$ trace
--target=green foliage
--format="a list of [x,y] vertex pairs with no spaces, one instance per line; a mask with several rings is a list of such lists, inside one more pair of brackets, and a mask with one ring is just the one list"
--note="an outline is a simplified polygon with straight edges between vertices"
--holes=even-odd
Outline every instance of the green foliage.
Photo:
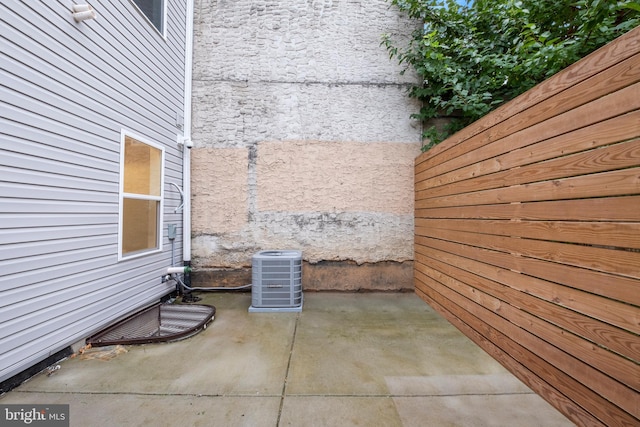
[[399,47],[390,34],[383,36],[383,43],[392,58],[415,70],[424,83],[411,88],[409,95],[423,101],[421,111],[413,117],[425,122],[438,117],[451,117],[450,125],[443,129],[429,128],[423,136],[431,141],[424,149],[428,148],[551,76],[591,52],[640,24],[640,4],[632,1],[600,0],[475,0],[471,5],[461,6],[454,0],[390,0],[410,17],[424,22],[423,28],[415,30],[408,45]]

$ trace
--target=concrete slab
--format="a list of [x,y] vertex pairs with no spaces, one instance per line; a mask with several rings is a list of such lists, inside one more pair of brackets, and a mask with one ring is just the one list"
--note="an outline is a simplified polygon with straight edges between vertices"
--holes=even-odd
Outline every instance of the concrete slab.
[[48,404],[70,404],[70,426],[111,427],[117,426],[200,427],[222,426],[227,427],[273,427],[274,421],[278,416],[281,397],[243,397],[163,395],[146,395],[127,393],[51,393],[11,392],[0,400],[1,404],[36,404],[44,402]]
[[531,394],[511,394],[434,396],[394,397],[393,399],[404,427],[417,427],[432,426],[445,427],[449,426],[496,427],[514,426],[523,427],[562,427],[574,425],[563,416],[554,410],[550,410],[550,406],[538,396]]
[[410,396],[422,395],[431,396],[443,396],[477,394],[487,395],[494,394],[515,394],[532,393],[530,389],[517,378],[511,374],[505,371],[505,373],[493,374],[463,375],[439,375],[416,377],[387,377],[386,382],[391,394],[399,396],[403,395]]
[[286,392],[295,394],[387,395],[389,391],[385,378],[391,376],[425,376],[447,374],[482,374],[507,373],[505,369],[418,298],[412,295],[402,294],[321,294],[321,298],[308,298],[307,308],[300,317]]
[[393,399],[389,397],[335,396],[292,396],[285,399],[280,420],[278,426],[307,427],[361,426],[402,427],[402,421],[396,409]]
[[50,376],[40,375],[0,398],[0,403],[48,404],[65,403],[70,405],[70,426],[132,426],[145,425],[168,426],[356,426],[493,426],[516,425],[571,426],[570,422],[513,376],[413,294],[394,294],[305,293],[305,309],[300,313],[248,313],[252,295],[246,293],[206,293],[202,302],[217,306],[215,322],[199,334],[180,342],[131,346],[121,349],[100,349],[87,360],[77,357],[61,362],[61,368]]
[[206,296],[206,302],[218,308],[214,321],[202,332],[186,340],[170,343],[151,344],[139,346],[128,346],[128,352],[108,361],[97,358],[83,360],[79,357],[66,361],[62,370],[50,377],[38,376],[21,388],[30,391],[65,392],[69,391],[98,393],[105,391],[121,393],[151,393],[219,395],[280,395],[286,372],[296,318],[296,314],[262,314],[258,317],[245,314],[250,303],[250,294],[211,294]]

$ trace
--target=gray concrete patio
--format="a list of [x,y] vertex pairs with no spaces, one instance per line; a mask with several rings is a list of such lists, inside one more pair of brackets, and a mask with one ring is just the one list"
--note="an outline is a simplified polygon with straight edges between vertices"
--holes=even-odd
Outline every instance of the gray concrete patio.
[[252,298],[249,293],[202,293],[203,302],[217,307],[216,320],[198,335],[179,342],[136,346],[100,348],[60,363],[61,368],[50,375],[41,374],[0,398],[0,403],[70,404],[70,426],[270,426],[491,426],[548,427],[573,425],[413,294],[391,294],[305,293],[303,313],[247,313]]

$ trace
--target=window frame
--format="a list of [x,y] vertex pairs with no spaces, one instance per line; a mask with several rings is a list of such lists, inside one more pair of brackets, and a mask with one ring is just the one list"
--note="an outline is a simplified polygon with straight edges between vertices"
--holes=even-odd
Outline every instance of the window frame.
[[151,19],[140,7],[134,0],[129,0],[130,2],[136,9],[143,18],[150,24],[153,29],[165,39],[167,34],[166,30],[167,24],[167,6],[168,0],[160,0],[162,4],[161,29],[157,28]]
[[[122,129],[120,141],[119,172],[118,216],[118,261],[124,261],[142,257],[162,252],[163,242],[164,192],[166,154],[164,145],[159,144],[151,141],[146,138],[129,131]],[[158,196],[135,193],[128,193],[124,191],[125,179],[125,151],[126,138],[130,138],[160,151],[160,193]],[[150,200],[158,202],[158,209],[156,225],[156,246],[152,248],[142,250],[127,254],[123,254],[124,222],[124,199],[137,200]]]

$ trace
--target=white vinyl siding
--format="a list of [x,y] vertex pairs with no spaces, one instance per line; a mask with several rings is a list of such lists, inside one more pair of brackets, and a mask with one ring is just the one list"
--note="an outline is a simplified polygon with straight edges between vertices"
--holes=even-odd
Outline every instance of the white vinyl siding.
[[[172,290],[173,284],[161,282],[161,274],[171,262],[171,245],[166,234],[166,223],[178,225],[175,252],[182,253],[182,217],[174,211],[181,201],[178,192],[168,183],[182,184],[182,153],[175,140],[182,133],[175,116],[184,114],[184,57],[186,2],[168,3],[165,23],[166,39],[161,38],[129,0],[104,0],[92,5],[99,19],[76,23],[71,16],[70,3],[60,1],[34,2],[16,1],[0,2],[0,200],[0,381],[7,379],[52,354],[83,339],[117,319],[155,301]],[[136,258],[118,261],[120,146],[122,128],[164,148],[164,166],[159,251]]]

